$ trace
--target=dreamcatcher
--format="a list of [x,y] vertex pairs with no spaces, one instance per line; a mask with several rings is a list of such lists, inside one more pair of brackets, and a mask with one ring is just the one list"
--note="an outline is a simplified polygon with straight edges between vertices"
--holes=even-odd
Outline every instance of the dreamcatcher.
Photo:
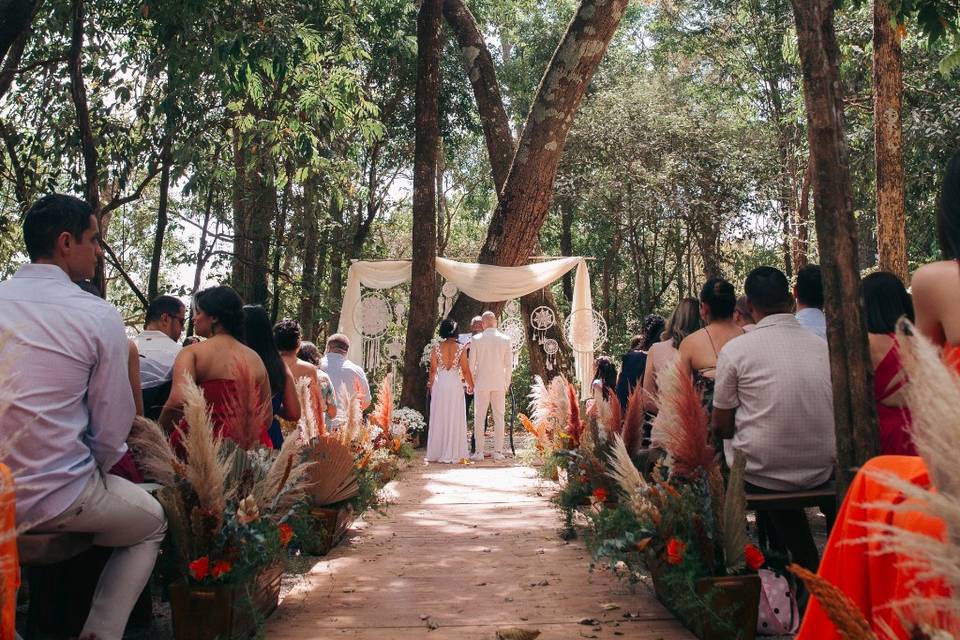
[[438,300],[438,304],[440,309],[440,314],[441,318],[445,318],[449,313],[453,305],[455,296],[456,296],[459,290],[455,285],[447,281],[441,288],[441,294]]
[[366,371],[375,371],[379,365],[381,349],[381,340],[386,333],[393,315],[393,310],[387,300],[379,294],[373,293],[362,296],[358,302],[354,314],[354,322],[357,329],[363,336],[363,361],[362,365]]
[[404,343],[402,339],[398,337],[391,337],[384,345],[384,353],[387,359],[391,364],[395,365],[402,361],[404,352]]
[[564,321],[564,337],[573,350],[583,352],[591,350],[596,352],[607,341],[607,325],[602,315],[595,310],[578,309],[566,317]]
[[397,324],[402,324],[406,321],[407,317],[407,308],[404,302],[396,302],[393,307],[393,311],[395,315],[395,319]]
[[519,317],[521,313],[521,306],[519,300],[514,299],[507,302],[504,307],[504,312],[505,318],[515,317]]
[[546,370],[551,371],[556,367],[556,357],[560,349],[559,344],[554,338],[548,338],[544,340],[542,346],[546,356]]
[[499,330],[504,334],[510,338],[515,369],[519,360],[519,353],[523,346],[526,336],[526,330],[523,323],[519,317],[507,317],[499,326]]
[[556,324],[556,316],[553,310],[547,306],[539,306],[531,313],[530,320],[530,324],[533,329],[538,344],[543,345],[546,338],[546,332]]

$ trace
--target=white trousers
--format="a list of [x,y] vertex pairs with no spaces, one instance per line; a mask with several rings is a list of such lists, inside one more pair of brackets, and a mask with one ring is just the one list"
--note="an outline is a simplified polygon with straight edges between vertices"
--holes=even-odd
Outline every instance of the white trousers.
[[483,453],[485,448],[485,438],[484,438],[486,419],[488,408],[492,411],[494,422],[494,453],[502,453],[503,447],[505,428],[504,416],[505,412],[505,391],[479,391],[475,392],[475,404],[474,431],[476,443],[476,449],[477,453]]
[[94,545],[115,548],[99,579],[81,636],[93,634],[100,640],[121,640],[130,613],[150,577],[162,541],[166,531],[166,519],[161,505],[143,489],[122,478],[97,471],[93,475],[81,495],[64,513],[32,529],[37,532],[94,532]]

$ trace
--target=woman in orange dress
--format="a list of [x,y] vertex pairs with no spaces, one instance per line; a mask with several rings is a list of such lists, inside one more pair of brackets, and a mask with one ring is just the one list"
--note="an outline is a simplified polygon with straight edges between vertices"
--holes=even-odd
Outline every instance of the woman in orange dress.
[[17,592],[20,582],[16,538],[16,527],[15,514],[16,506],[13,477],[8,467],[0,463],[0,640],[12,640],[16,637],[14,628]]

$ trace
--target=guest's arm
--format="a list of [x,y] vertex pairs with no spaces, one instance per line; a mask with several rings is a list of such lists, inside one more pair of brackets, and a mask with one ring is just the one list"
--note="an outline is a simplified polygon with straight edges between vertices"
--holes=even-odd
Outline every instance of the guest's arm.
[[715,407],[712,416],[713,432],[719,437],[723,439],[731,439],[735,434],[735,409],[719,409]]
[[503,349],[502,360],[503,369],[505,373],[505,388],[509,388],[512,382],[513,364],[513,357],[512,344],[508,337],[505,342],[505,348]]
[[140,362],[139,352],[136,343],[132,340],[128,340],[128,376],[136,410],[136,415],[140,416],[144,416],[143,394],[141,386],[140,366]]
[[130,387],[128,362],[129,347],[120,315],[114,308],[103,320],[102,330],[95,336],[97,358],[90,375],[87,396],[87,404],[90,415],[90,423],[84,439],[99,467],[105,471],[114,466],[127,450],[125,443],[131,428],[136,409]]
[[469,367],[468,358],[460,357],[460,370],[467,387],[467,393],[473,393],[474,381],[472,374]]
[[938,274],[931,270],[932,264],[919,269],[913,276],[910,283],[915,315],[915,325],[919,332],[936,344],[943,345],[946,340],[940,316],[940,309],[938,303],[940,296],[938,291],[939,283]]
[[735,418],[736,409],[739,405],[738,380],[738,372],[735,364],[728,356],[729,352],[722,350],[718,358],[714,388],[712,427],[713,432],[722,439],[730,439],[734,437],[736,431]]
[[372,401],[372,396],[370,386],[365,374],[361,370],[360,379],[360,386],[362,394],[360,401],[360,408],[362,412],[368,407],[369,407]]

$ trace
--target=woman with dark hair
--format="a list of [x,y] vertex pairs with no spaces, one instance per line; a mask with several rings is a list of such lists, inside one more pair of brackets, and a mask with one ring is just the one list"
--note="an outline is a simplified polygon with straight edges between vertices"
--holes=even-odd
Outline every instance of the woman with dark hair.
[[[206,340],[181,349],[174,362],[171,392],[160,415],[159,423],[170,432],[179,420],[181,429],[187,428],[185,421],[181,421],[184,398],[184,383],[190,378],[200,387],[207,401],[214,425],[219,435],[236,441],[243,446],[249,447],[261,444],[270,447],[272,442],[266,432],[269,425],[270,386],[267,371],[258,354],[243,343],[243,301],[234,289],[225,285],[208,288],[196,294],[193,304],[195,332]],[[255,423],[239,424],[238,414],[253,416]],[[179,434],[174,430],[171,440],[175,443],[179,442]],[[246,407],[250,410],[238,411],[238,407]]]
[[655,314],[645,316],[641,329],[641,333],[632,339],[630,350],[621,356],[621,368],[616,387],[617,394],[622,410],[625,410],[630,396],[636,386],[642,384],[643,376],[650,347],[659,340],[666,322],[662,316]]
[[707,280],[700,292],[700,315],[705,324],[703,328],[688,336],[679,347],[679,366],[693,376],[695,383],[704,396],[704,400],[708,407],[712,407],[713,388],[717,362],[720,350],[731,340],[744,334],[744,330],[734,320],[737,298],[733,285],[721,277],[714,277]]
[[[439,333],[440,341],[432,352],[428,388],[430,392],[430,423],[428,433],[426,462],[457,463],[469,457],[464,389],[464,383],[469,394],[473,391],[473,380],[464,346],[458,342],[457,323],[449,318],[440,322]],[[477,442],[478,451],[481,443]]]
[[861,283],[861,296],[868,333],[870,355],[874,370],[874,392],[877,404],[880,441],[880,453],[884,455],[917,455],[909,433],[911,416],[905,395],[906,378],[895,333],[897,323],[902,316],[912,321],[914,317],[912,300],[899,278],[892,273],[876,272],[865,277]]
[[[336,417],[336,405],[329,379],[315,364],[300,357],[299,352],[301,348],[301,326],[293,319],[284,319],[273,326],[273,338],[282,359],[296,380],[308,379],[309,397],[316,422],[317,436],[322,436],[327,433],[326,420]],[[320,373],[327,381],[326,386],[322,382]],[[301,405],[301,412],[305,409]]]
[[275,449],[279,449],[283,442],[283,435],[278,416],[295,423],[300,419],[301,410],[292,373],[284,362],[274,341],[272,326],[268,314],[262,305],[247,305],[243,307],[245,343],[259,355],[267,371],[270,389],[273,418],[268,430],[268,434]]
[[944,357],[956,370],[960,371],[960,294],[960,152],[956,152],[948,163],[941,193],[937,221],[937,235],[943,260],[925,265],[916,271],[911,280],[911,288],[916,315],[916,325],[920,332],[937,344],[944,346]]
[[654,414],[658,412],[657,397],[658,390],[657,381],[657,376],[669,366],[676,358],[681,344],[685,338],[700,329],[701,323],[699,312],[699,302],[694,298],[684,298],[677,306],[667,321],[660,341],[649,348],[642,384],[644,392],[644,407],[647,412]]
[[595,359],[595,366],[592,387],[595,396],[600,393],[604,400],[609,400],[610,396],[615,393],[617,378],[617,369],[611,358],[607,356],[601,356]]

